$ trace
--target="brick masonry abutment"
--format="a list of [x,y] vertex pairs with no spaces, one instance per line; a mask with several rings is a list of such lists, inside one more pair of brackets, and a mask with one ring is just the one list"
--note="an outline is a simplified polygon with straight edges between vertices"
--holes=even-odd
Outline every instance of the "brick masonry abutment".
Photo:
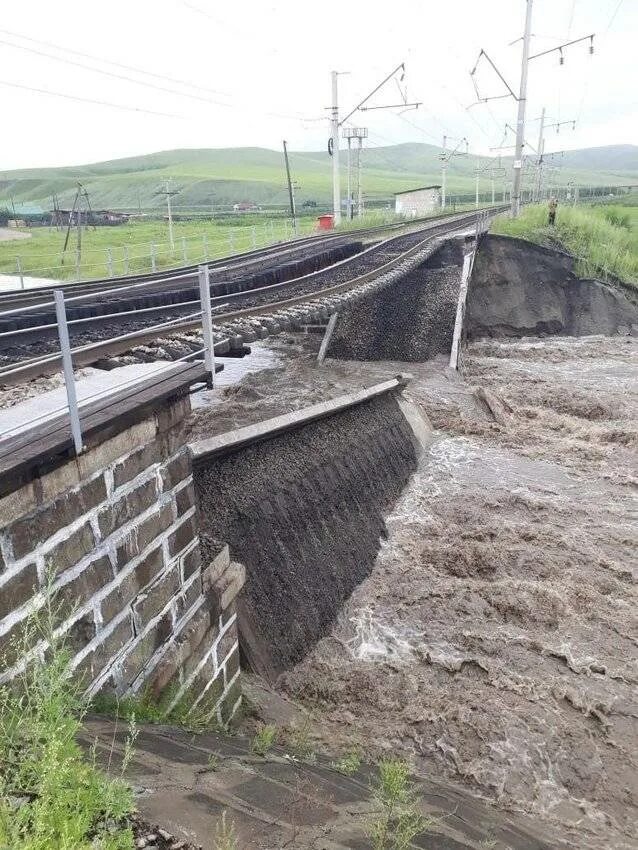
[[32,653],[46,651],[45,639],[23,643],[30,631],[29,623],[50,597],[55,611],[55,630],[72,654],[72,666],[91,694],[106,690],[122,696],[149,691],[158,699],[169,694],[172,706],[183,700],[194,706],[205,700],[221,722],[228,722],[240,704],[238,634],[235,598],[243,582],[243,566],[231,562],[228,549],[223,547],[202,563],[191,461],[184,434],[191,401],[185,391],[146,410],[138,421],[111,421],[103,434],[93,435],[89,448],[76,459],[63,458],[31,467],[27,480],[21,479],[0,498],[0,681],[12,678]]

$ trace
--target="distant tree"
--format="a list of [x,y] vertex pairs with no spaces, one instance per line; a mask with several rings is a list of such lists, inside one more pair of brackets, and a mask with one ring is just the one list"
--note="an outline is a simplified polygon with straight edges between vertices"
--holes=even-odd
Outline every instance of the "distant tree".
[[6,226],[9,220],[12,216],[8,208],[4,208],[0,207],[0,226]]
[[317,202],[313,200],[307,200],[303,202],[302,207],[305,208],[316,208],[317,206]]

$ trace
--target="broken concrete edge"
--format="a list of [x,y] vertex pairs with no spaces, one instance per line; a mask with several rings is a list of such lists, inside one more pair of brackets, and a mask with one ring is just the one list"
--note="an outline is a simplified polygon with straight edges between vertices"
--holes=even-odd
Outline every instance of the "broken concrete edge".
[[193,464],[197,464],[235,451],[248,445],[267,440],[346,410],[388,393],[402,389],[407,385],[407,378],[400,374],[395,378],[353,393],[349,393],[308,407],[214,436],[210,438],[189,444]]
[[425,451],[431,443],[433,430],[432,424],[427,416],[420,407],[400,394],[397,397],[397,403],[407,423],[411,429],[415,439],[417,447]]
[[461,340],[464,328],[467,295],[476,253],[478,247],[476,244],[471,250],[464,255],[461,276],[461,281],[457,303],[449,365],[453,370],[458,370],[459,366]]

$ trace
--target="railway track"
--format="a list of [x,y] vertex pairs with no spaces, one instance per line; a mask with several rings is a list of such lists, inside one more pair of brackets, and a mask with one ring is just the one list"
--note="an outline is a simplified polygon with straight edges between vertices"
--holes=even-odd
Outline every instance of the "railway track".
[[[424,250],[438,238],[452,235],[475,224],[482,211],[445,217],[445,221],[429,219],[417,231],[388,238],[347,259],[340,260],[329,267],[298,278],[246,291],[231,293],[211,299],[215,336],[216,353],[221,354],[255,339],[295,325],[302,315],[312,320],[328,315],[328,302],[338,301],[342,293],[363,288],[376,278],[381,279]],[[75,343],[82,342],[72,350],[75,367],[86,366],[160,340],[200,331],[201,325],[201,312],[195,308],[190,315],[173,317],[159,324],[152,324],[150,318],[140,316],[140,311],[80,319],[69,322]],[[26,359],[19,364],[10,363],[0,369],[0,383],[15,383],[42,374],[50,374],[60,369],[60,359],[54,343],[49,354],[46,349],[33,358],[27,345],[21,352]],[[489,211],[492,216],[503,210],[501,206]],[[41,329],[31,328],[28,333],[37,335]],[[180,307],[199,307],[198,301]]]
[[[448,218],[455,214],[447,213],[439,216],[376,226],[355,231],[323,233],[279,243],[215,260],[205,262],[213,272],[240,268],[251,269],[268,259],[282,263],[310,248],[366,239],[392,232],[417,227],[422,223]],[[197,282],[198,263],[161,271],[93,280],[84,282],[62,282],[56,287],[64,291],[66,300],[78,298],[77,304],[94,297],[112,293],[132,287],[158,292],[166,288],[192,285]],[[51,301],[51,286],[42,286],[28,289],[0,292],[0,316],[8,312],[48,305]]]

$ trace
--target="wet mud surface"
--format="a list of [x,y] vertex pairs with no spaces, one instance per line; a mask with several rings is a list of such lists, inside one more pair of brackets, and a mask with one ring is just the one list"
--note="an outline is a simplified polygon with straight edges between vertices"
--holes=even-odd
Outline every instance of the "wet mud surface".
[[390,752],[410,757],[419,773],[454,779],[504,810],[530,814],[555,832],[557,848],[636,848],[638,806],[638,628],[636,580],[637,385],[638,339],[623,337],[554,338],[475,342],[464,355],[464,379],[446,369],[443,356],[425,364],[328,362],[322,370],[292,345],[278,347],[284,364],[225,390],[223,414],[217,406],[197,411],[191,429],[202,436],[270,416],[407,371],[414,377],[405,393],[426,411],[435,428],[431,448],[386,521],[388,532],[371,575],[354,591],[332,630],[297,667],[280,678],[279,687],[312,711],[325,747],[338,751],[358,743],[371,758]]

